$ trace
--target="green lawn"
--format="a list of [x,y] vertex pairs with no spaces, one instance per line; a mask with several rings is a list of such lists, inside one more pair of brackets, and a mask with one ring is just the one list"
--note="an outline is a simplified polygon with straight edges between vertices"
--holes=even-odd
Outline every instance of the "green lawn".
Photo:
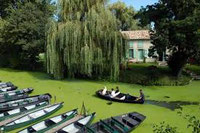
[[[181,117],[177,115],[177,110],[173,111],[169,109],[162,107],[154,105],[147,104],[141,105],[132,104],[114,103],[112,105],[108,105],[106,100],[99,99],[94,96],[96,90],[101,88],[106,85],[109,88],[119,86],[121,91],[127,93],[138,95],[139,93],[139,89],[143,88],[145,93],[148,97],[147,99],[163,101],[183,101],[200,102],[200,82],[194,82],[187,86],[179,87],[143,87],[138,85],[121,83],[114,83],[94,81],[80,80],[67,80],[59,81],[50,79],[47,74],[35,72],[16,71],[9,69],[0,69],[0,80],[5,81],[10,81],[17,85],[20,88],[31,87],[36,88],[32,94],[33,95],[47,93],[47,92],[53,95],[52,103],[54,103],[54,96],[56,96],[57,102],[65,101],[65,103],[63,108],[53,115],[54,115],[76,108],[80,109],[83,101],[84,101],[87,108],[90,112],[96,112],[97,114],[94,122],[99,121],[97,120],[129,112],[136,111],[141,113],[147,116],[147,118],[133,133],[152,133],[152,125],[160,122],[165,121],[173,126],[177,126],[180,132],[185,133],[190,133],[190,130],[186,128],[187,126],[187,121]],[[183,112],[191,114],[200,117],[199,106],[195,105],[189,105],[187,106],[183,106]],[[168,96],[171,98],[166,98],[163,96]]]

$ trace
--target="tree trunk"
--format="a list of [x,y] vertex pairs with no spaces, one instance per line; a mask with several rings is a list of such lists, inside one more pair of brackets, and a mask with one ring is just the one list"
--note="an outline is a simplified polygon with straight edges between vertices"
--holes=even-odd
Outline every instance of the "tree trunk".
[[169,57],[168,65],[171,70],[172,70],[172,74],[178,78],[182,75],[182,71],[187,62],[188,57],[184,54],[179,52],[174,53],[170,58]]

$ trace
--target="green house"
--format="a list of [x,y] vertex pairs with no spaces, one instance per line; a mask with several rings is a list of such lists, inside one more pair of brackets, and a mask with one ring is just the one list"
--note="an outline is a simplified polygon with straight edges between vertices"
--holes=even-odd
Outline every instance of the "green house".
[[155,58],[152,58],[148,56],[148,54],[149,50],[152,45],[150,37],[150,34],[148,30],[138,30],[134,31],[123,31],[121,32],[123,36],[127,41],[129,49],[127,52],[127,58],[128,58],[130,62],[141,62],[145,60],[147,62],[154,62],[155,60]]

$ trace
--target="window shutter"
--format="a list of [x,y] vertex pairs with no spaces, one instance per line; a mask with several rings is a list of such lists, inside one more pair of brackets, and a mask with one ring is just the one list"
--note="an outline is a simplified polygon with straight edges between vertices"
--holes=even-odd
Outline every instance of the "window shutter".
[[137,52],[135,48],[133,52],[134,54],[134,58],[136,58],[136,52]]
[[144,50],[144,57],[148,57],[148,51],[146,50]]

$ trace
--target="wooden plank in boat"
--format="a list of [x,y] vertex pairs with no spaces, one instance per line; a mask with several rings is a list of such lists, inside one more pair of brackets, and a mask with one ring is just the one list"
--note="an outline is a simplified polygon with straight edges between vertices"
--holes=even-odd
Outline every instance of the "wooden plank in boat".
[[78,115],[73,118],[55,127],[50,130],[45,132],[46,133],[54,133],[59,130],[72,123],[84,117],[82,115]]

